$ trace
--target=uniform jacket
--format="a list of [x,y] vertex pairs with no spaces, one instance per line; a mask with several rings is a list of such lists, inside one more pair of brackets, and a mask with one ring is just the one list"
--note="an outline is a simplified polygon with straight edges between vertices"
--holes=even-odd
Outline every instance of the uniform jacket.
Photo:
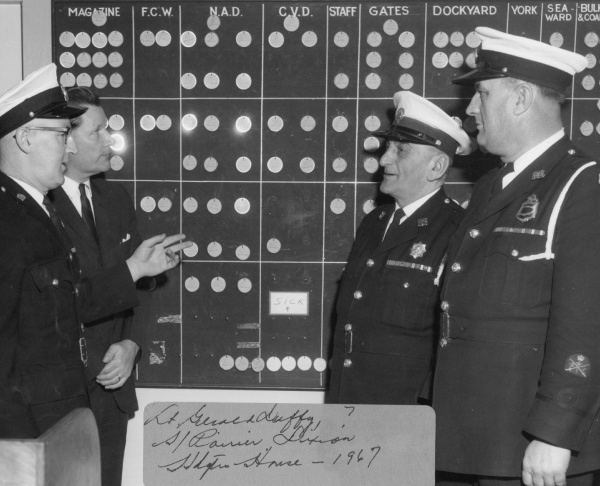
[[[134,206],[126,190],[121,185],[100,179],[91,179],[91,186],[95,220],[99,240],[98,245],[82,218],[62,188],[52,191],[51,197],[63,220],[68,233],[77,250],[80,267],[84,276],[95,275],[129,258],[142,241],[138,231]],[[105,365],[102,360],[111,344],[127,339],[134,341],[140,346],[143,341],[142,326],[132,326],[133,309],[91,322],[86,322],[86,339],[88,354],[88,364],[86,374],[88,380],[94,380]],[[134,378],[132,374],[122,387],[112,393],[121,411],[130,414],[137,410],[137,401],[134,388]]]
[[[497,171],[487,174],[476,184],[468,210],[449,248],[445,281],[442,293],[442,322],[433,389],[433,403],[437,418],[437,468],[441,470],[492,476],[520,477],[525,448],[533,437],[574,451],[567,474],[600,469],[600,440],[597,417],[600,400],[600,197],[598,165],[586,166],[590,159],[575,150],[564,137],[518,175],[500,194],[490,200],[489,195]],[[563,203],[557,213],[557,201]]]
[[342,280],[336,307],[337,313],[329,389],[325,401],[332,403],[416,404],[418,395],[429,370],[434,350],[437,327],[440,267],[450,239],[459,224],[463,209],[446,196],[442,188],[396,229],[390,228],[382,243],[383,234],[394,211],[394,204],[383,205],[371,212],[360,225]]
[[41,433],[31,409],[30,404],[49,404],[61,399],[86,394],[85,383],[79,345],[81,322],[88,321],[129,308],[137,302],[134,285],[126,264],[122,262],[112,269],[89,279],[80,279],[76,260],[71,249],[63,241],[44,210],[16,182],[0,172],[0,437],[34,438]]

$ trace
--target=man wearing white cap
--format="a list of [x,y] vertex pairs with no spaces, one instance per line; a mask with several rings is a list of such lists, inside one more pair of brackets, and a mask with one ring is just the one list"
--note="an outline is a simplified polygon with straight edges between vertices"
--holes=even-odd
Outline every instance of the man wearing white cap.
[[326,395],[327,403],[402,404],[417,405],[419,395],[429,373],[435,348],[435,337],[439,313],[438,308],[439,284],[443,258],[450,239],[458,225],[464,210],[444,193],[443,185],[455,154],[468,154],[471,150],[470,140],[458,121],[430,102],[410,92],[398,92],[394,98],[396,109],[395,119],[387,131],[374,134],[387,139],[387,149],[379,162],[384,171],[380,191],[394,198],[396,204],[385,204],[372,211],[361,223],[343,277],[336,306],[337,314],[329,389]]
[[134,281],[144,276],[154,275],[176,266],[179,261],[176,252],[192,243],[171,244],[181,239],[184,235],[154,237],[142,243],[132,257],[89,279],[80,279],[77,256],[56,210],[46,195],[48,191],[62,185],[68,154],[78,151],[70,134],[70,118],[80,115],[86,110],[68,107],[64,90],[57,84],[55,64],[50,64],[38,70],[0,97],[0,241],[0,293],[2,300],[0,307],[0,438],[34,438],[74,408],[88,404],[84,367],[87,360],[84,328],[79,324],[130,308],[137,303]]
[[600,405],[600,219],[600,193],[598,165],[570,143],[561,124],[561,105],[574,74],[588,66],[585,57],[539,42],[485,28],[475,29],[482,41],[476,69],[454,81],[460,85],[474,85],[477,90],[466,112],[476,118],[479,145],[488,152],[499,156],[506,167],[489,172],[476,184],[467,212],[448,250],[447,273],[442,292],[442,319],[433,390],[433,404],[437,418],[437,466],[439,470],[476,476],[479,485],[565,485],[574,486],[599,484],[596,470],[600,469],[600,429],[597,417]]

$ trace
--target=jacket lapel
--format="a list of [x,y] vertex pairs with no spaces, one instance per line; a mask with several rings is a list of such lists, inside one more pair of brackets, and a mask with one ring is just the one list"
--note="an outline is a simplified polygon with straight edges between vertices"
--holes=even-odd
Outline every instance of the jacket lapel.
[[102,260],[105,264],[110,262],[111,255],[107,252],[110,247],[110,237],[117,228],[111,227],[110,213],[105,196],[92,178],[91,184],[94,214],[99,242],[99,248]]
[[78,235],[82,242],[96,251],[98,251],[98,247],[92,234],[79,214],[70,199],[65,192],[62,187],[52,190],[51,197],[62,218],[66,225],[68,225],[71,230]]

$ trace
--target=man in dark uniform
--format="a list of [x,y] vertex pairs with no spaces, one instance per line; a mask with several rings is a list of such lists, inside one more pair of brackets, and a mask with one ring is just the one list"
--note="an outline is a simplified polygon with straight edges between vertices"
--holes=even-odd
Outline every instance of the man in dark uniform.
[[585,57],[538,42],[486,28],[475,29],[482,41],[476,69],[455,81],[459,84],[474,85],[477,90],[466,112],[476,118],[479,145],[488,152],[499,156],[506,166],[485,175],[475,186],[469,207],[448,250],[447,271],[442,293],[441,335],[437,355],[432,402],[437,416],[437,469],[475,476],[479,485],[565,485],[574,486],[598,484],[596,470],[600,469],[600,429],[597,416],[600,405],[600,193],[598,165],[569,142],[562,126],[560,105],[575,73],[588,66]]
[[447,245],[462,216],[462,208],[448,197],[442,188],[455,154],[468,154],[471,150],[470,139],[457,121],[428,101],[410,92],[400,92],[395,95],[396,116],[389,130],[375,134],[387,139],[387,149],[380,162],[384,172],[380,191],[394,198],[397,203],[384,205],[372,211],[360,225],[342,281],[336,307],[337,314],[329,389],[325,397],[328,403],[395,404],[416,404],[419,393],[430,370],[435,344],[440,277]]
[[[76,249],[83,277],[95,275],[130,257],[141,242],[133,202],[124,187],[115,182],[108,182],[102,178],[90,178],[110,169],[110,148],[114,141],[108,130],[108,122],[97,95],[87,88],[75,87],[68,90],[69,106],[87,111],[71,121],[72,129],[71,134],[77,146],[77,153],[69,155],[64,184],[49,195],[65,224],[65,228]],[[143,341],[145,326],[132,326],[133,308],[123,312],[85,324],[88,363],[85,369],[88,385],[90,405],[97,422],[100,439],[102,486],[120,486],[128,420],[138,408],[132,371],[140,354],[140,345]]]
[[144,276],[151,276],[174,267],[180,261],[175,253],[192,243],[181,243],[167,248],[183,236],[166,237],[162,235],[144,241],[130,258],[121,260],[109,270],[88,279],[80,279],[76,253],[54,207],[46,196],[48,191],[62,185],[67,155],[78,151],[70,135],[70,118],[81,115],[84,110],[68,108],[64,92],[57,82],[55,64],[50,64],[38,70],[0,97],[0,248],[0,397],[0,438],[35,438],[74,408],[88,405],[84,367],[87,360],[84,327],[80,324],[131,308],[137,301],[134,282]]

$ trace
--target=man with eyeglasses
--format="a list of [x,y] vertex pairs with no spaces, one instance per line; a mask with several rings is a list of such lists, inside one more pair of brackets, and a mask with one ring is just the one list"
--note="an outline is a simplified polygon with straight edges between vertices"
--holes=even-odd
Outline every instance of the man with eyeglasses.
[[179,261],[178,252],[192,243],[181,241],[185,235],[157,236],[143,242],[131,257],[88,279],[81,279],[77,254],[57,212],[46,193],[62,184],[69,154],[78,153],[75,143],[70,134],[70,119],[83,114],[86,110],[69,107],[64,90],[57,84],[56,65],[50,64],[32,73],[23,81],[0,97],[0,260],[0,438],[35,438],[74,408],[89,405],[84,368],[87,363],[85,328],[80,324],[128,309],[137,304],[135,282],[145,276],[152,276],[175,267]]

